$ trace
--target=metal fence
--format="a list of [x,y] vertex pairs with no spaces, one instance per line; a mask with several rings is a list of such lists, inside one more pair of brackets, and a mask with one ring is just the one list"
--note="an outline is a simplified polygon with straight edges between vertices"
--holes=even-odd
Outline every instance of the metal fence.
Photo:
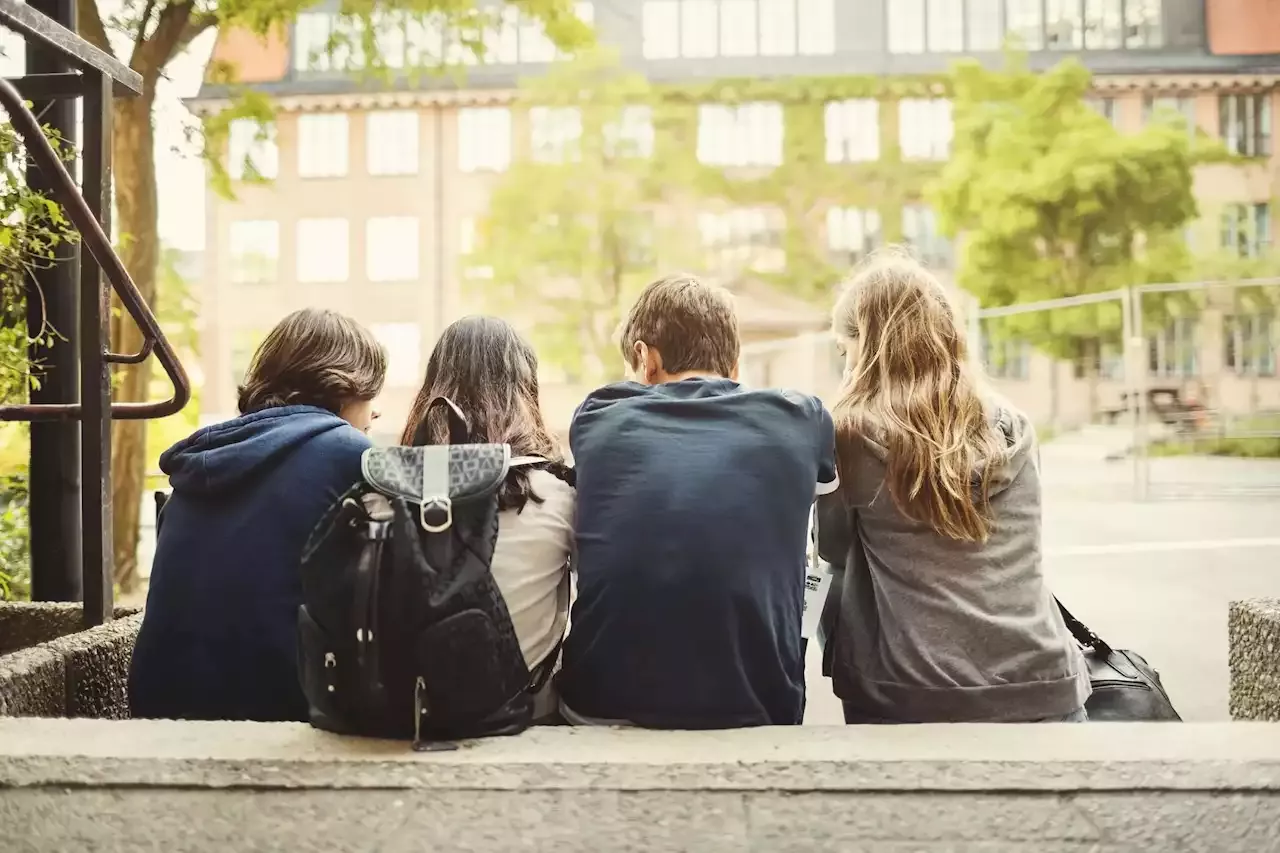
[[[1057,437],[1059,453],[1069,460],[1068,450],[1106,465],[1059,465],[1063,478],[1076,478],[1081,488],[1145,500],[1187,498],[1280,497],[1280,459],[1271,458],[1280,444],[1280,382],[1276,365],[1277,312],[1272,306],[1280,305],[1280,278],[1143,285],[1096,294],[992,308],[963,303],[971,351],[1001,393],[1027,412],[1046,437]],[[829,333],[744,346],[742,375],[750,385],[793,387],[832,401],[840,383],[840,365]],[[1032,343],[1053,341],[1051,348]]]

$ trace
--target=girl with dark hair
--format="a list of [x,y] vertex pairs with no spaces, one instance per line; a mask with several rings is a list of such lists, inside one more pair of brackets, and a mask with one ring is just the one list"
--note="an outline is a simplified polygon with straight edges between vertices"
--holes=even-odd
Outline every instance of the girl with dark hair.
[[366,435],[376,414],[371,405],[384,384],[388,356],[368,330],[353,320],[328,310],[302,309],[283,319],[257,349],[239,392],[240,417],[200,429],[162,454],[159,468],[169,476],[172,493],[159,517],[157,543],[145,613],[133,655],[129,678],[130,705],[134,717],[276,721],[306,721],[309,713],[296,672],[296,618],[301,599],[300,559],[306,539],[327,508],[360,476],[360,456],[371,444]]
[[[499,492],[499,533],[490,569],[505,600],[528,667],[532,670],[557,651],[567,624],[575,494],[561,448],[545,424],[540,410],[536,353],[507,321],[487,316],[470,316],[457,321],[444,330],[430,357],[422,389],[416,397],[400,441],[406,445],[444,444],[450,441],[445,415],[438,406],[430,418],[425,417],[431,401],[441,396],[452,400],[467,418],[472,443],[508,443],[512,456],[537,456],[547,460],[545,464],[511,470]],[[551,714],[555,708],[549,684],[535,704],[535,718]]]

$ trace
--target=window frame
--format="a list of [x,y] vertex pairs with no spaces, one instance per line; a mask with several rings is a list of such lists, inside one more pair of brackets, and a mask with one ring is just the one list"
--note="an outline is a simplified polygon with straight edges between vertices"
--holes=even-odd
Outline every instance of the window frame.
[[[296,161],[295,166],[298,178],[306,180],[342,178],[350,174],[350,116],[343,112],[298,113],[296,120]],[[328,131],[323,130],[325,125],[333,125]]]

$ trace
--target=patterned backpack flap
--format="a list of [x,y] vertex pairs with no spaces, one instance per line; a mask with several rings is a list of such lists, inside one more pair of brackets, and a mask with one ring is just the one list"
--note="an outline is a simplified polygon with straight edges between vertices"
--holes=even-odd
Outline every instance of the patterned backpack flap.
[[452,524],[453,505],[490,497],[502,484],[511,466],[510,446],[506,444],[463,444],[430,446],[370,448],[362,455],[362,476],[372,488],[389,498],[401,498],[420,507],[420,518],[423,528],[429,532],[443,532]]

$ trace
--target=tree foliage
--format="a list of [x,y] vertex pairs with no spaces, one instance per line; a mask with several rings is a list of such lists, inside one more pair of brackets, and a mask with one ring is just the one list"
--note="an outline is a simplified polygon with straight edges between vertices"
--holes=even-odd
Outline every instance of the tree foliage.
[[552,111],[547,123],[557,122],[555,110],[576,109],[581,132],[557,140],[530,139],[529,149],[510,167],[494,189],[486,216],[478,224],[476,250],[466,259],[468,286],[475,288],[487,310],[529,319],[534,342],[545,362],[564,368],[573,379],[599,381],[618,377],[623,362],[616,350],[615,335],[623,310],[642,287],[657,275],[659,257],[669,266],[678,258],[690,258],[694,245],[685,226],[669,217],[671,197],[681,191],[680,166],[653,154],[654,126],[640,117],[652,117],[662,131],[654,89],[642,76],[623,70],[613,54],[600,50],[553,69],[544,77],[529,81],[521,90],[521,104],[531,109]]
[[[1206,152],[1193,141],[1185,124],[1161,118],[1139,132],[1123,134],[1085,102],[1090,73],[1075,60],[1064,61],[1045,73],[1033,73],[1015,56],[1004,70],[987,70],[972,62],[958,63],[953,74],[955,133],[951,160],[928,192],[948,233],[964,235],[958,282],[986,307],[1099,293],[1139,283],[1177,280],[1190,264],[1183,228],[1198,214],[1192,190],[1192,168]],[[1006,329],[1061,357],[1078,358],[1103,339],[1117,340],[1121,321],[1119,305],[1115,302],[1067,311],[1046,311],[1009,318]]]

